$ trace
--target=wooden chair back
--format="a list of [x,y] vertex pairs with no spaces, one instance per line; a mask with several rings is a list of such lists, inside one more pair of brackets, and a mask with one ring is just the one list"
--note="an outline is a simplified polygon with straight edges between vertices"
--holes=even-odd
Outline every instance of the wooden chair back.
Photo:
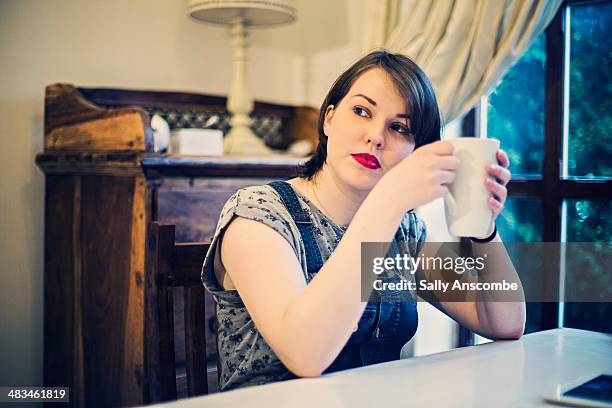
[[205,323],[205,290],[200,279],[201,268],[210,244],[200,243],[175,243],[175,225],[150,222],[147,227],[145,271],[145,369],[147,380],[149,403],[165,401],[177,399],[177,379],[174,338],[174,288],[184,288],[185,357],[187,384],[187,395],[191,397],[208,393]]

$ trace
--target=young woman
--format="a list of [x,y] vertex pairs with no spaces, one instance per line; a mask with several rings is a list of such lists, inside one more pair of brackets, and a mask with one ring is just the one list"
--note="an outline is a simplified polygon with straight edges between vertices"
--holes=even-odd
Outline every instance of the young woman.
[[[415,333],[418,321],[415,301],[390,296],[361,301],[361,243],[366,242],[391,242],[391,251],[416,256],[425,242],[426,228],[413,209],[446,194],[459,162],[450,144],[440,141],[441,121],[436,99],[429,80],[420,68],[407,57],[377,50],[360,59],[337,79],[322,105],[318,123],[319,145],[314,155],[302,168],[300,176],[284,182],[241,189],[231,197],[223,208],[212,244],[203,266],[202,281],[217,299],[218,339],[221,390],[299,377],[313,377],[328,372],[398,359],[402,347]],[[469,329],[492,339],[516,339],[524,333],[525,302],[474,302],[435,302],[436,307]],[[500,150],[497,155],[499,164],[486,169],[498,182],[486,182],[491,195],[488,203],[496,217],[502,210],[507,194],[505,186],[510,179],[508,156]],[[516,280],[516,274],[508,257],[501,256],[494,264],[498,274]],[[500,241],[492,221],[488,239]]]

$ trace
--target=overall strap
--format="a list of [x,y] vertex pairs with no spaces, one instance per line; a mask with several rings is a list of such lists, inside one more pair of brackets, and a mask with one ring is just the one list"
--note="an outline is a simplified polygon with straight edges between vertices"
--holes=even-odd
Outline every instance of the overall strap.
[[285,206],[293,218],[304,242],[306,254],[307,268],[307,272],[312,273],[316,272],[322,267],[323,263],[320,251],[316,241],[312,226],[312,221],[309,216],[305,213],[300,204],[298,198],[293,189],[286,181],[273,181],[268,184],[278,192]]

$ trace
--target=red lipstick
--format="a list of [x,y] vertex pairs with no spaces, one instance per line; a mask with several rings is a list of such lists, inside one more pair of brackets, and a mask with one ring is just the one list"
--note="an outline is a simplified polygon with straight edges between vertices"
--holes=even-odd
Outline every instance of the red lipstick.
[[377,157],[367,153],[358,153],[356,154],[351,154],[352,157],[360,164],[365,167],[369,169],[377,169],[381,167]]

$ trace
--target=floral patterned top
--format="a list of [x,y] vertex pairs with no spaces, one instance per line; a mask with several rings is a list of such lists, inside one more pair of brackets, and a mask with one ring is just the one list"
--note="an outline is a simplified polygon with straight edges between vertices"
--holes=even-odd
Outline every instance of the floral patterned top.
[[[308,273],[304,245],[299,231],[292,217],[276,191],[269,184],[242,188],[232,195],[223,207],[210,248],[206,256],[202,270],[202,280],[206,289],[212,293],[217,303],[217,318],[218,324],[217,339],[220,373],[219,390],[224,391],[236,388],[296,378],[283,364],[260,334],[236,290],[225,290],[216,278],[215,269],[223,266],[218,260],[220,241],[224,230],[235,217],[242,217],[260,222],[272,228],[288,241],[301,265],[307,284],[313,277],[315,273]],[[302,208],[313,222],[313,229],[323,262],[327,260],[342,238],[346,228],[337,225],[327,217],[307,198],[294,189]],[[409,211],[401,222],[395,239],[401,250],[415,257],[424,243],[426,235],[426,229],[423,222],[414,211]],[[398,243],[397,236],[403,237]]]

